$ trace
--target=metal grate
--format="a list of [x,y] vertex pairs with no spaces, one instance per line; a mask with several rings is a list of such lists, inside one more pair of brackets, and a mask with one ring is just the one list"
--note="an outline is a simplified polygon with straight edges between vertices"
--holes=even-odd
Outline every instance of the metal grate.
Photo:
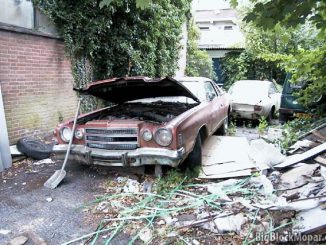
[[91,148],[103,149],[110,150],[130,150],[138,148],[138,128],[130,128],[122,129],[124,128],[114,129],[97,129],[91,128],[93,129],[86,129],[86,145]]

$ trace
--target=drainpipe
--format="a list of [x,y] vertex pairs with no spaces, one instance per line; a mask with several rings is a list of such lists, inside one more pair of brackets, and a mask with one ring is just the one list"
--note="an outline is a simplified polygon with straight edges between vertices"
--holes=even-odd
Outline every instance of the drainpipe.
[[2,96],[1,85],[1,80],[0,82],[0,172],[7,168],[11,167],[12,165],[12,160],[10,150],[9,140],[8,135],[6,122],[4,108]]

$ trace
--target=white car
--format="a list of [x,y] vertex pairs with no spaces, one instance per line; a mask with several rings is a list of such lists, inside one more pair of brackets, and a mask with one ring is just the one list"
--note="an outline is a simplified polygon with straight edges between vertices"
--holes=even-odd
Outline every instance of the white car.
[[232,100],[232,116],[235,117],[247,119],[258,119],[262,117],[268,118],[266,120],[271,120],[276,112],[279,110],[280,104],[281,95],[273,83],[269,81],[253,80],[241,80],[234,83],[230,88],[228,92],[231,96]]

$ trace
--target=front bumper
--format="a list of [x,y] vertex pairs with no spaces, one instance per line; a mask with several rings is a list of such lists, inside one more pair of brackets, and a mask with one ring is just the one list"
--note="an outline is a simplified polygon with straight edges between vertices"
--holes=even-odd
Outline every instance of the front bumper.
[[[93,149],[83,145],[72,145],[70,153],[69,160],[75,160],[81,162],[85,164],[91,164],[107,166],[130,166],[153,165],[167,165],[173,167],[177,167],[184,158],[185,156],[185,151],[183,147],[177,150],[173,150],[158,148],[138,148],[134,150],[124,151],[118,150],[114,151],[98,149]],[[56,155],[56,159],[64,159],[68,146],[67,144],[62,144],[60,145],[56,145],[53,147],[53,151]]]

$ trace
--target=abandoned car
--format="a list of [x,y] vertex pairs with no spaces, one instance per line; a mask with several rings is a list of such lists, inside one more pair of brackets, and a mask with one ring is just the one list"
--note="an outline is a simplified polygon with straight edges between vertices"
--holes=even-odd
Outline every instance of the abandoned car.
[[[231,109],[227,95],[221,90],[217,86],[214,82],[207,78],[189,77],[177,79],[169,78],[152,79],[145,77],[126,77],[124,78],[116,78],[90,83],[81,93],[95,96],[106,101],[113,103],[113,105],[78,117],[71,150],[70,157],[78,161],[88,164],[95,164],[109,166],[167,165],[176,167],[186,159],[199,164],[201,160],[201,143],[207,137],[218,131],[222,134],[226,132],[228,123],[228,116]],[[59,159],[63,158],[67,150],[69,141],[72,135],[73,118],[59,125],[54,132],[58,142],[53,149]]]
[[278,111],[280,106],[280,100],[281,96],[273,82],[260,80],[241,80],[236,82],[230,87],[229,92],[231,96],[232,100],[232,117],[238,118],[251,119],[258,119],[262,117],[266,118],[270,121]]

